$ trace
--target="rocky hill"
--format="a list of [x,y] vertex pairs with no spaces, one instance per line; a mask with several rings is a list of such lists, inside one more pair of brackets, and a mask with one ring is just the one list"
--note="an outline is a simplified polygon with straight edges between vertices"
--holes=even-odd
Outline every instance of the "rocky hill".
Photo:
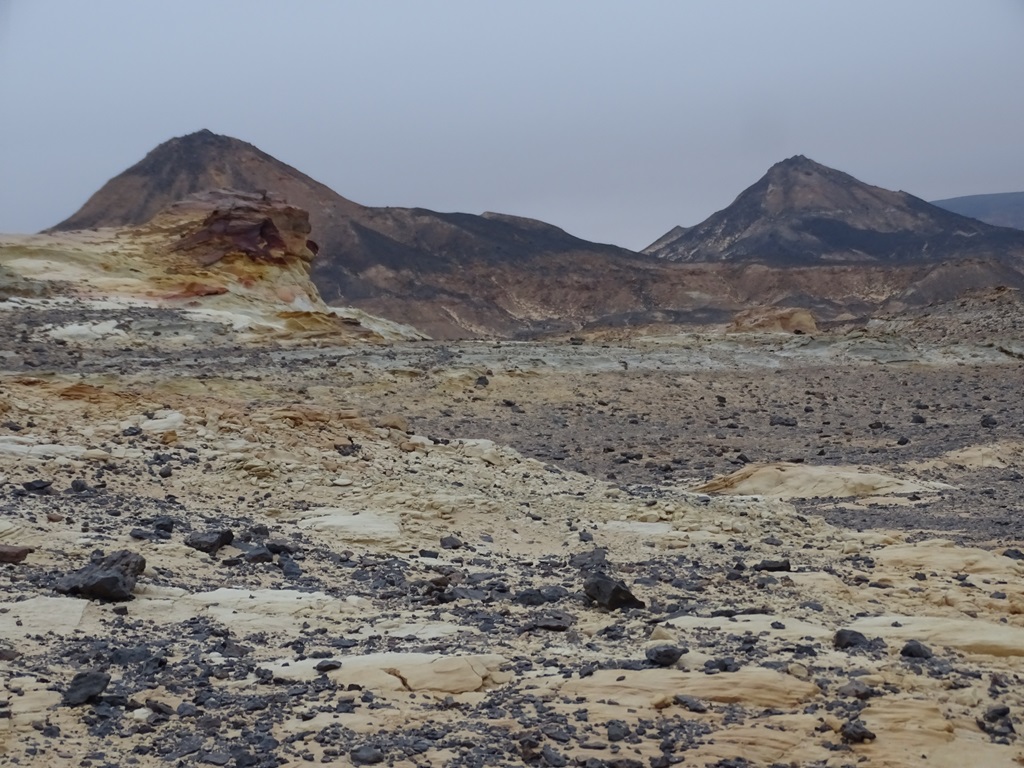
[[269,190],[307,211],[321,252],[313,268],[313,278],[327,303],[359,306],[413,324],[436,336],[501,335],[592,319],[591,309],[608,303],[609,311],[642,306],[638,288],[624,305],[595,283],[603,273],[617,276],[645,258],[619,247],[588,242],[540,221],[498,214],[441,213],[419,208],[375,208],[359,205],[248,143],[204,130],[162,143],[137,164],[107,182],[80,210],[50,230],[56,231],[143,223],[164,207],[189,194],[225,186],[255,194]]
[[984,194],[959,197],[932,201],[935,206],[997,226],[1024,229],[1024,192]]
[[1024,259],[1024,233],[994,226],[941,209],[911,195],[875,187],[802,156],[795,156],[774,165],[759,181],[741,193],[731,205],[693,227],[656,241],[644,252],[674,262],[760,263],[772,266],[802,266],[836,264],[906,265],[969,258]]

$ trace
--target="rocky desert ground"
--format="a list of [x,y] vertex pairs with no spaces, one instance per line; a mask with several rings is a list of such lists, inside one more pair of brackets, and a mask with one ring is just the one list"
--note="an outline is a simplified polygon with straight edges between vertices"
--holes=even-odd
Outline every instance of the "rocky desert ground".
[[[0,240],[0,562],[0,765],[156,766],[160,765],[631,766],[1012,766],[1024,764],[1016,732],[1024,703],[1024,559],[1020,500],[1024,466],[1024,313],[1015,291],[996,292],[891,317],[794,333],[736,328],[616,330],[527,342],[433,342],[404,326],[325,307],[308,283],[302,218],[247,197],[240,218],[220,226],[206,203],[149,227]],[[248,247],[251,224],[269,219],[277,226],[267,247]]]

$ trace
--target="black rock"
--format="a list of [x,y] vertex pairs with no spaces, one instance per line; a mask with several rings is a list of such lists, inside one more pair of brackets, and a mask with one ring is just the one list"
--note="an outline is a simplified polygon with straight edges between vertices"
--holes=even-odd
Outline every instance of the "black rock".
[[199,763],[219,766],[223,766],[228,764],[232,758],[229,753],[217,751],[219,752],[211,752],[203,754],[199,759]]
[[214,554],[222,547],[231,543],[234,539],[234,535],[232,531],[227,529],[216,530],[190,533],[184,540],[184,545],[208,554]]
[[908,658],[925,659],[930,659],[933,655],[932,651],[924,644],[917,640],[910,640],[904,646],[901,651],[901,656]]
[[273,553],[265,546],[260,545],[254,547],[244,554],[245,561],[251,563],[261,563],[272,562],[274,557]]
[[111,679],[109,674],[96,670],[90,670],[76,674],[70,683],[63,696],[62,702],[63,706],[78,706],[93,700],[105,690]]
[[607,725],[607,729],[608,741],[615,742],[621,741],[630,735],[631,731],[629,727],[624,721],[618,720],[610,720]]
[[657,645],[646,650],[646,658],[651,662],[660,667],[667,667],[675,664],[686,651],[686,649],[671,645]]
[[535,629],[539,629],[551,631],[565,631],[569,629],[574,622],[574,618],[570,615],[562,611],[552,610],[532,616],[523,627],[523,631],[529,631]]
[[353,763],[357,765],[366,765],[377,764],[383,762],[385,757],[382,751],[374,747],[368,746],[361,746],[350,751],[349,756]]
[[980,423],[982,427],[989,428],[993,428],[997,426],[998,422],[995,418],[990,415],[986,415],[981,419]]
[[840,730],[840,734],[846,743],[863,743],[864,741],[873,740],[876,738],[875,734],[869,730],[861,720],[854,720],[844,723]]
[[837,649],[844,649],[856,647],[868,647],[870,643],[865,635],[857,631],[849,629],[842,629],[837,631],[834,637],[834,647]]
[[836,692],[838,696],[855,698],[861,700],[865,700],[877,694],[877,692],[862,681],[857,679],[853,679],[838,688]]
[[1009,548],[1003,551],[1003,556],[1004,556],[1014,560],[1024,560],[1024,553],[1020,549],[1014,548]]
[[171,477],[173,473],[173,468],[168,464],[163,465],[158,472],[158,475],[162,478],[167,478]]
[[607,548],[599,547],[587,552],[579,553],[570,557],[569,562],[570,566],[583,570],[597,570],[607,565]]
[[689,711],[695,713],[704,713],[708,711],[707,705],[695,697],[683,694],[678,694],[674,696],[674,701],[685,708]]
[[771,415],[769,421],[769,426],[775,426],[796,427],[798,423],[796,418],[777,415]]
[[791,571],[791,564],[789,559],[782,560],[764,560],[752,567],[756,571],[779,572],[787,572]]
[[984,719],[987,722],[993,723],[1008,716],[1010,712],[1010,708],[1005,705],[994,705],[985,712]]
[[334,659],[324,659],[316,664],[314,668],[317,672],[324,673],[341,668],[342,666],[342,662]]
[[286,554],[280,554],[278,557],[278,564],[284,576],[292,579],[301,577],[303,572],[301,568],[291,557]]
[[568,765],[568,759],[549,745],[544,745],[541,751],[541,756],[545,763],[552,768],[563,768]]
[[453,535],[448,535],[440,539],[440,544],[443,549],[452,550],[460,549],[464,544],[459,538]]
[[130,600],[139,575],[145,570],[146,562],[142,556],[126,550],[119,550],[105,557],[99,552],[94,553],[92,562],[78,571],[64,576],[57,582],[55,589],[61,593],[75,595],[88,599],[119,601]]
[[21,483],[22,486],[26,491],[40,493],[49,489],[52,485],[52,481],[37,479]]
[[603,573],[596,573],[589,576],[584,583],[584,593],[592,600],[602,607],[611,610],[626,608],[645,608],[645,603],[634,596],[624,583],[614,579]]
[[538,589],[526,589],[516,595],[514,601],[521,605],[529,607],[535,607],[545,604],[547,601]]
[[88,490],[89,487],[85,480],[79,478],[75,478],[72,482],[70,487],[72,492],[77,493],[82,493]]

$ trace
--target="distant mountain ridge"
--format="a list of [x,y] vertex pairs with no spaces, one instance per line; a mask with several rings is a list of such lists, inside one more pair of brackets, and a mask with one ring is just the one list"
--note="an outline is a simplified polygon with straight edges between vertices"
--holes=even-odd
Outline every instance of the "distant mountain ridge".
[[1008,227],[1024,230],[1024,192],[999,193],[972,195],[932,201],[934,205],[956,213],[974,218],[995,226]]
[[807,266],[817,264],[891,264],[935,263],[954,258],[1000,258],[1007,255],[1024,256],[1024,233],[993,226],[950,212],[904,192],[895,192],[860,182],[852,176],[799,155],[773,165],[762,178],[741,193],[731,205],[675,236],[665,235],[643,252],[674,262],[760,263],[775,266]]
[[204,130],[162,143],[137,164],[107,182],[79,211],[52,229],[57,230],[140,224],[160,209],[194,193],[227,186],[249,193],[270,192],[307,211],[319,252],[310,265],[312,279],[326,303],[347,306],[413,326],[436,338],[525,337],[595,328],[727,323],[737,311],[766,306],[808,308],[820,319],[865,317],[878,310],[892,311],[954,298],[965,290],[1005,286],[1024,289],[1024,232],[994,227],[938,208],[912,196],[867,185],[799,155],[779,163],[728,207],[692,228],[675,227],[642,254],[580,239],[551,224],[506,214],[442,213],[420,208],[368,207],[352,201],[248,143]]
[[[420,208],[366,207],[343,197],[330,188],[246,142],[203,130],[161,143],[136,164],[103,185],[80,210],[48,231],[140,224],[175,201],[204,190],[227,187],[246,192],[272,191],[308,212],[320,253],[313,265],[312,277],[326,302],[349,304],[414,324],[434,336],[510,333],[515,329],[543,328],[565,316],[591,317],[581,302],[537,295],[537,287],[508,276],[496,282],[494,272],[515,273],[528,267],[555,292],[561,284],[570,289],[597,265],[609,268],[612,262],[621,268],[646,258],[617,246],[591,243],[544,222],[503,214],[441,213]],[[529,295],[518,289],[523,282]]]

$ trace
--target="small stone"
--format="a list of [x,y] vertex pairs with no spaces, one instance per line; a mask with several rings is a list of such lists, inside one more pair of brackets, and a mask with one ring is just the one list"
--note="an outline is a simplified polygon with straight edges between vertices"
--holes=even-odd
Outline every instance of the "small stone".
[[609,610],[628,608],[645,608],[645,603],[634,596],[624,583],[614,579],[603,573],[596,573],[589,576],[584,583],[584,593],[600,606]]
[[621,741],[630,735],[631,731],[627,724],[620,720],[610,720],[607,725],[607,731],[608,741],[615,742]]
[[932,651],[924,644],[917,640],[910,640],[904,646],[901,651],[901,656],[908,658],[925,659],[930,659],[933,655]]
[[875,734],[869,730],[861,720],[854,720],[844,723],[840,730],[840,734],[845,742],[855,744],[876,739]]
[[72,492],[77,493],[82,493],[90,489],[85,480],[79,478],[75,478],[72,482],[70,487]]
[[869,645],[869,642],[865,635],[855,630],[847,629],[842,629],[837,631],[834,637],[834,647],[837,649],[844,649],[856,647],[865,647]]
[[62,704],[70,707],[82,705],[96,698],[105,690],[111,679],[110,675],[98,670],[90,670],[78,673],[72,680],[63,695]]
[[366,765],[377,764],[383,762],[385,757],[382,751],[374,747],[368,746],[361,746],[350,751],[349,756],[353,763],[357,765]]
[[706,713],[708,709],[707,705],[697,698],[689,695],[682,694],[678,694],[673,697],[675,702],[689,711],[695,713]]
[[658,645],[647,649],[645,654],[647,659],[654,664],[660,667],[667,667],[676,663],[687,650],[677,646],[667,645]]
[[37,479],[21,483],[23,487],[26,491],[40,493],[49,489],[52,485],[52,481]]
[[314,668],[317,672],[324,673],[342,668],[342,662],[334,659],[324,659],[316,664]]
[[55,586],[56,591],[89,599],[116,601],[130,600],[139,575],[145,570],[146,562],[142,556],[126,550],[119,550],[105,557],[99,551],[95,553],[90,564],[77,571],[62,577]]
[[26,546],[8,545],[0,544],[0,563],[5,563],[18,564],[22,562],[26,559],[27,555],[34,551],[34,548]]
[[216,553],[221,547],[231,543],[234,538],[233,532],[227,529],[191,533],[184,539],[184,545],[211,555]]
[[990,415],[986,415],[981,419],[980,423],[982,427],[991,429],[997,426],[998,422],[995,418]]
[[861,700],[865,700],[876,694],[874,690],[862,681],[857,679],[853,679],[838,688],[836,692],[838,696],[855,698]]
[[787,572],[791,571],[791,563],[787,558],[782,560],[763,560],[754,566],[753,570],[757,571],[776,572]]
[[168,464],[163,465],[158,472],[158,475],[162,478],[167,478],[171,477],[173,473],[173,468]]
[[453,535],[448,535],[440,538],[440,544],[443,549],[451,550],[455,550],[459,549],[463,546],[463,542],[457,537]]
[[249,563],[263,563],[272,562],[274,557],[273,553],[266,547],[261,545],[252,548],[244,554],[245,561]]

